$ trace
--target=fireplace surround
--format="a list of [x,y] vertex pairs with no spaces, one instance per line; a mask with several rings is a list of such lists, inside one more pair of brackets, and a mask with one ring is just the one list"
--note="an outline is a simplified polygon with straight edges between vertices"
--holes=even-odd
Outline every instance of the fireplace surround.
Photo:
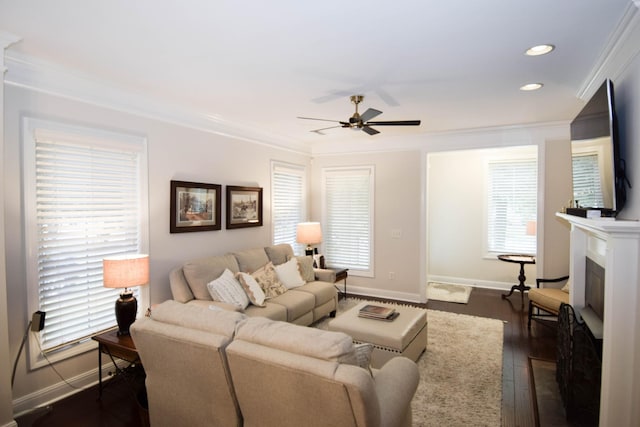
[[571,225],[570,245],[570,273],[572,285],[570,296],[570,303],[581,318],[580,313],[586,306],[586,261],[588,257],[604,267],[604,300],[602,328],[602,363],[599,426],[634,426],[640,418],[640,373],[640,221],[590,219],[558,213],[558,217],[566,221]]

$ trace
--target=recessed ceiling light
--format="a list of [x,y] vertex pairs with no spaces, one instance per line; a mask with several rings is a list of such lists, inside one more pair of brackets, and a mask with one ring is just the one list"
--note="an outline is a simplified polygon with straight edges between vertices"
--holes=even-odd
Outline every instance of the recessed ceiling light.
[[543,84],[541,83],[531,83],[521,86],[520,89],[522,91],[534,91],[539,89],[543,87]]
[[529,56],[536,56],[543,55],[549,53],[555,49],[554,45],[547,44],[543,44],[541,45],[533,46],[525,51],[525,54]]

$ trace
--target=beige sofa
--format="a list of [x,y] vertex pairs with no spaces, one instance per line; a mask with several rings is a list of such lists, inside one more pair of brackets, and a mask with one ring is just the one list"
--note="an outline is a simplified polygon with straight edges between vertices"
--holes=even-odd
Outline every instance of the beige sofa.
[[[256,248],[219,256],[213,256],[190,261],[170,272],[170,285],[174,300],[184,303],[204,306],[215,305],[234,310],[235,308],[226,304],[212,301],[206,284],[222,275],[226,268],[233,273],[241,272],[252,273],[271,261],[276,266],[284,263],[295,256],[290,245],[281,244],[262,248]],[[306,326],[328,315],[334,315],[337,308],[338,296],[335,286],[335,272],[331,270],[314,269],[313,279],[302,286],[289,290],[283,294],[267,300],[265,307],[250,305],[244,310],[245,315],[266,317],[273,320],[279,320]]]
[[403,357],[393,358],[379,370],[370,371],[356,364],[356,349],[349,335],[290,324],[261,317],[248,317],[241,313],[167,301],[152,308],[151,317],[138,319],[131,327],[131,333],[147,375],[146,381],[151,425],[155,427],[180,425],[199,426],[259,426],[266,427],[309,426],[398,427],[411,425],[411,402],[419,380],[418,368],[414,362]]

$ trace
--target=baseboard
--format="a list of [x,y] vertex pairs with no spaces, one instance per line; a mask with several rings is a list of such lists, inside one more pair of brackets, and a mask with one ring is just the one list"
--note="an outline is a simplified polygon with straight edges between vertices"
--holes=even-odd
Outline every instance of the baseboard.
[[[368,296],[396,300],[419,303],[424,303],[427,301],[420,296],[426,294],[426,282],[419,293],[400,292],[384,289],[363,287],[348,285],[347,290],[348,295]],[[436,282],[460,284],[478,288],[491,289],[505,291],[509,291],[516,282],[498,282],[447,276],[429,275],[427,282]],[[535,286],[535,284],[529,284],[529,286]]]
[[[501,282],[481,280],[475,279],[461,278],[449,276],[429,275],[427,281],[427,282],[437,282],[458,284],[481,288],[509,291],[513,285],[517,285],[515,277],[513,282]],[[535,286],[535,282],[534,284],[528,284],[528,286]]]
[[[98,382],[98,367],[94,369],[80,374],[71,378],[65,380],[75,388],[71,388],[66,382],[62,381],[41,389],[29,394],[13,400],[13,407],[14,419],[37,408],[44,407],[88,388],[95,386]],[[108,364],[103,364],[103,382],[107,381],[111,378],[106,376],[108,372],[113,370],[113,366],[110,360]],[[118,366],[122,368],[128,366],[128,362],[117,360]]]

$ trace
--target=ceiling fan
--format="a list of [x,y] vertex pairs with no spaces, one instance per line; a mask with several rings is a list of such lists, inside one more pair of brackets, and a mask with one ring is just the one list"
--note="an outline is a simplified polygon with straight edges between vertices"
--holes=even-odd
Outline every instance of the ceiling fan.
[[323,135],[322,131],[329,129],[341,127],[356,130],[361,130],[370,135],[381,133],[370,126],[420,126],[421,120],[388,121],[369,121],[383,113],[380,111],[369,107],[361,116],[358,111],[358,106],[362,101],[364,97],[363,95],[352,95],[350,98],[351,102],[355,104],[355,113],[346,121],[331,120],[307,117],[296,117],[300,119],[336,122],[340,124],[338,125],[314,130],[310,131]]

